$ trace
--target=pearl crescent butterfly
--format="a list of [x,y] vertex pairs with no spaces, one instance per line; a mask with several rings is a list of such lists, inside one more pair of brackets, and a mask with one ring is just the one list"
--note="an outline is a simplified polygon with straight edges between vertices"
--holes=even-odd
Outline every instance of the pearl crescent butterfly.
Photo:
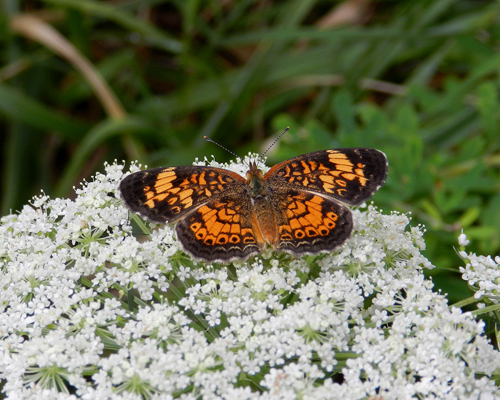
[[353,218],[348,206],[357,206],[370,198],[385,182],[388,164],[385,154],[378,150],[367,148],[345,148],[312,152],[289,159],[274,166],[264,175],[255,162],[251,162],[245,178],[232,171],[208,166],[183,166],[151,169],[130,174],[121,181],[119,188],[122,199],[132,212],[136,213],[152,222],[174,224],[177,236],[184,249],[195,258],[211,262],[227,262],[237,259],[244,259],[263,251],[266,244],[277,250],[298,255],[332,251],[343,244],[350,236],[353,228]]

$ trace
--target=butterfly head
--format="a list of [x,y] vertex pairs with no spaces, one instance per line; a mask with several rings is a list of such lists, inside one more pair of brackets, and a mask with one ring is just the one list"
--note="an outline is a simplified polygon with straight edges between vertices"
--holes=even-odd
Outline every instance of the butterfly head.
[[247,182],[251,190],[252,197],[257,197],[257,196],[266,194],[266,183],[264,179],[262,171],[258,168],[256,162],[252,161],[249,166],[251,166],[247,173]]

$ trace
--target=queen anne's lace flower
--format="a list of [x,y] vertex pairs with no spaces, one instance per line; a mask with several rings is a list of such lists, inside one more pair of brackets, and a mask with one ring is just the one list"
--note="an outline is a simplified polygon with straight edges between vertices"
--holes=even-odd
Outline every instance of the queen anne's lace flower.
[[[343,247],[330,254],[291,259],[290,255],[267,252],[247,263],[236,263],[232,266],[209,266],[194,262],[181,252],[171,227],[154,228],[147,239],[130,223],[128,210],[113,194],[123,176],[123,165],[106,165],[106,173],[79,188],[75,201],[38,196],[19,213],[2,217],[0,227],[1,309],[0,318],[0,373],[4,382],[3,391],[9,398],[166,399],[299,399],[433,398],[442,399],[490,399],[500,395],[491,377],[500,366],[500,356],[483,334],[483,324],[455,307],[450,309],[444,297],[432,291],[432,283],[424,278],[422,268],[433,268],[421,253],[425,246],[421,227],[408,228],[409,217],[399,214],[383,215],[373,206],[353,211],[356,231]],[[460,252],[465,261],[464,278],[477,289],[476,297],[486,296],[497,303],[500,260]],[[221,166],[244,174],[245,164]],[[464,234],[459,244],[467,244]]]
[[483,299],[494,304],[500,304],[500,256],[495,257],[478,255],[471,253],[467,253],[463,248],[470,243],[463,231],[459,238],[459,243],[462,248],[458,253],[465,263],[465,267],[459,267],[462,274],[462,279],[466,280],[475,292],[474,297],[477,299]]

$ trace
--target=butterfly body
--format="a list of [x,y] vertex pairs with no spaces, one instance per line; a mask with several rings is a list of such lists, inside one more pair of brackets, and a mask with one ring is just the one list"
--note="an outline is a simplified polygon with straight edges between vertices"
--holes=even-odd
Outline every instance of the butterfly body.
[[350,235],[353,227],[352,215],[347,205],[359,205],[373,195],[384,182],[387,174],[387,159],[383,153],[375,149],[355,148],[326,150],[301,155],[277,164],[264,175],[255,163],[251,163],[246,178],[227,170],[212,167],[192,166],[161,168],[137,172],[126,177],[120,184],[120,193],[127,206],[134,212],[154,222],[176,224],[176,233],[185,250],[199,260],[226,262],[236,259],[244,259],[262,251],[267,244],[277,250],[286,251],[296,255],[331,251],[343,244]]

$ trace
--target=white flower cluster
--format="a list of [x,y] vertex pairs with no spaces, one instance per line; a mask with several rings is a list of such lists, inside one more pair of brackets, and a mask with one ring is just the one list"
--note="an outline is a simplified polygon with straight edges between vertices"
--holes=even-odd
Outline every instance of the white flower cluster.
[[343,247],[331,254],[298,258],[267,252],[249,263],[209,266],[194,262],[181,252],[170,226],[153,230],[147,240],[132,229],[127,209],[114,194],[123,174],[123,166],[113,164],[78,191],[76,201],[38,197],[19,213],[3,217],[0,224],[0,337],[0,376],[4,383],[3,392],[11,399],[282,399],[408,399],[417,398],[489,400],[500,396],[493,380],[489,379],[500,367],[500,355],[483,335],[483,324],[456,308],[450,309],[444,297],[432,291],[432,284],[422,275],[422,268],[433,267],[420,253],[424,246],[421,228],[408,228],[408,216],[398,214],[384,215],[370,205],[365,211],[354,210],[355,232]]
[[245,177],[248,170],[250,162],[256,162],[259,169],[263,171],[264,173],[268,171],[269,167],[265,165],[265,158],[263,158],[257,154],[250,153],[242,158],[238,157],[237,161],[232,160],[228,163],[220,163],[215,160],[212,155],[212,160],[208,160],[206,156],[203,161],[196,159],[193,165],[202,166],[208,166],[226,169]]
[[460,267],[460,271],[464,280],[468,282],[471,288],[475,291],[474,296],[477,300],[483,298],[494,304],[500,304],[500,256],[496,256],[494,259],[490,256],[477,255],[473,253],[468,253],[463,249],[470,243],[463,231],[459,238],[459,242],[461,249],[458,253],[465,263],[465,267]]

